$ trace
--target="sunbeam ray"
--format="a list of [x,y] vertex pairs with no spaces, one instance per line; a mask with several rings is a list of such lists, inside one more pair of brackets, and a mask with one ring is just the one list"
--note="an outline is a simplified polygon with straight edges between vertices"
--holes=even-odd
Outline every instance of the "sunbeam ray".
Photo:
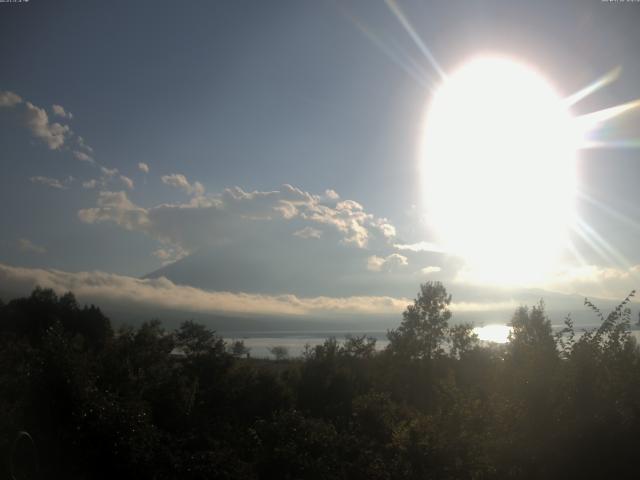
[[596,125],[611,119],[636,108],[640,107],[640,99],[637,99],[623,104],[593,112],[576,117],[576,120],[581,124],[585,126],[587,130],[592,128]]
[[385,3],[404,28],[416,45],[425,56],[432,66],[438,73],[442,79],[446,79],[446,74],[439,64],[430,50],[424,43],[402,11],[395,0],[385,0]]
[[592,205],[614,218],[622,222],[640,232],[640,223],[634,220],[612,208],[601,202],[592,196],[583,191],[577,191],[577,196]]
[[587,140],[580,145],[581,149],[608,149],[612,148],[621,149],[631,149],[640,148],[640,139],[634,139],[632,140],[616,140],[612,141],[600,140]]
[[431,91],[434,89],[432,80],[428,76],[422,67],[408,54],[398,49],[393,48],[383,39],[370,28],[348,11],[342,7],[342,12],[347,19],[351,22],[360,33],[372,43],[386,56],[412,78],[423,87]]
[[575,104],[593,93],[616,80],[620,75],[622,68],[618,66],[592,83],[566,98],[564,101],[567,107],[571,106]]
[[577,221],[581,227],[593,241],[597,243],[607,254],[613,262],[624,269],[628,269],[631,265],[631,263],[607,241],[592,227],[582,220],[578,218]]
[[581,237],[594,252],[605,262],[610,263],[614,260],[592,239],[587,230],[583,229],[584,223],[583,221],[576,221],[576,223],[572,226],[572,230]]

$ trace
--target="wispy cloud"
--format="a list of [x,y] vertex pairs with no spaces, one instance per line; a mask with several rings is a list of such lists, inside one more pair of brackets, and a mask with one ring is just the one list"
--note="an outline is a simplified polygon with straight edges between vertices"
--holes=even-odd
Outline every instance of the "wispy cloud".
[[397,249],[415,252],[425,252],[444,253],[443,249],[437,245],[430,242],[422,241],[417,243],[409,244],[397,244],[392,245]]
[[441,271],[441,268],[437,266],[428,266],[421,269],[421,273],[428,275],[429,274],[436,273]]
[[20,251],[25,252],[39,254],[43,254],[47,252],[45,248],[34,243],[30,240],[26,238],[20,238],[18,241],[18,247]]
[[483,279],[481,275],[477,275],[472,268],[466,266],[458,270],[453,280],[455,284],[470,286],[478,286],[506,288],[525,288],[542,289],[567,295],[579,295],[585,297],[591,297],[610,300],[621,300],[632,290],[638,290],[640,286],[640,265],[632,265],[625,267],[613,267],[588,264],[582,265],[561,265],[538,280],[515,285],[492,284]]
[[0,107],[13,107],[19,104],[23,101],[21,97],[15,93],[10,91],[0,91]]
[[35,183],[41,184],[57,189],[61,189],[63,190],[68,188],[63,182],[57,179],[49,177],[41,176],[30,177],[30,182]]
[[121,174],[119,177],[121,181],[129,190],[133,190],[134,188],[134,183],[132,179],[126,176]]
[[319,239],[322,235],[322,231],[313,227],[307,226],[302,229],[295,231],[293,235],[301,238],[308,239],[312,238]]
[[86,153],[78,150],[74,150],[73,153],[74,157],[79,160],[91,163],[95,163],[93,157]]

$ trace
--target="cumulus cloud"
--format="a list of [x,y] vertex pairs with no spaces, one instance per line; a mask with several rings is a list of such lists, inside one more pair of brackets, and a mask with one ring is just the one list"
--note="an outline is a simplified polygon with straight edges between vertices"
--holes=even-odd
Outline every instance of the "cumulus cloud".
[[34,136],[42,141],[52,150],[56,150],[63,146],[67,136],[71,134],[68,126],[56,122],[50,124],[48,116],[45,110],[30,103],[30,102],[25,103],[26,108],[24,115],[25,124]]
[[325,191],[325,198],[329,200],[338,200],[340,197],[338,193],[334,190],[332,189],[328,189],[326,190]]
[[150,169],[147,163],[143,162],[139,162],[137,165],[139,170],[145,173],[149,173]]
[[53,111],[54,115],[67,119],[72,119],[74,115],[70,112],[66,111],[65,110],[62,106],[56,104],[52,105],[52,111]]
[[133,204],[127,197],[125,191],[116,192],[104,191],[99,193],[99,195],[96,208],[92,208],[80,210],[78,214],[80,219],[86,223],[96,223],[106,221],[111,221],[128,230],[146,230],[150,224],[147,210]]
[[266,295],[209,291],[191,287],[178,285],[163,277],[154,279],[142,279],[96,271],[71,273],[58,270],[50,270],[15,267],[0,264],[0,283],[14,293],[27,294],[36,286],[51,288],[57,292],[73,291],[81,301],[101,304],[114,303],[121,305],[136,305],[148,307],[206,313],[220,313],[272,315],[314,316],[323,315],[388,314],[397,315],[410,303],[409,299],[384,296],[320,297],[300,297],[293,295]]
[[92,180],[85,181],[82,183],[82,187],[85,189],[92,189],[96,188],[98,182],[94,179],[90,179]]
[[[55,150],[60,149],[65,143],[67,139],[72,137],[73,133],[69,126],[56,122],[51,122],[45,109],[39,107],[28,101],[24,100],[16,93],[9,91],[0,91],[0,107],[10,108],[21,105],[19,110],[23,122],[32,135],[46,144],[50,150]],[[52,105],[53,114],[67,120],[73,118],[72,114],[59,105]],[[84,142],[81,137],[77,137],[79,145],[83,146]]]
[[0,91],[0,107],[9,107],[7,108],[13,107],[18,104],[22,103],[22,98],[14,92],[8,91]]
[[39,254],[43,254],[47,251],[45,248],[34,243],[30,240],[26,238],[20,238],[18,241],[18,247],[20,251],[25,252]]
[[59,189],[63,189],[63,190],[68,188],[63,182],[57,179],[49,177],[41,176],[35,176],[30,178],[31,183],[37,183],[45,185],[54,188]]
[[204,188],[202,184],[197,181],[190,183],[187,179],[183,174],[172,174],[168,175],[165,175],[161,177],[162,182],[170,186],[182,189],[188,194],[191,195],[200,196],[204,194]]
[[387,272],[395,270],[400,267],[407,266],[408,264],[408,260],[405,256],[395,253],[394,253],[386,257],[381,257],[376,255],[370,256],[367,260],[367,270],[375,272],[387,271]]
[[[373,238],[385,245],[392,226],[385,220],[364,211],[361,205],[353,201],[343,201],[332,207],[323,203],[322,197],[311,194],[289,185],[283,185],[280,190],[247,192],[238,187],[226,189],[220,194],[195,196],[187,203],[163,204],[147,209],[134,205],[123,192],[100,192],[97,207],[80,210],[79,217],[87,223],[112,222],[128,229],[141,231],[167,245],[178,246],[184,250],[190,252],[216,241],[231,241],[242,235],[252,234],[251,225],[260,228],[260,222],[269,221],[284,225],[295,225],[294,235],[315,239],[326,231],[335,232],[342,244],[365,248]],[[183,175],[163,176],[163,181],[182,188],[190,184]],[[396,259],[405,258],[397,254]]]
[[332,226],[344,234],[343,242],[353,244],[361,248],[367,247],[371,231],[375,231],[388,238],[395,235],[395,229],[386,219],[380,218],[376,218],[371,214],[366,213],[362,205],[355,201],[351,200],[347,200],[339,202],[333,207],[321,204],[316,196],[306,210],[301,213],[302,217],[311,221]]

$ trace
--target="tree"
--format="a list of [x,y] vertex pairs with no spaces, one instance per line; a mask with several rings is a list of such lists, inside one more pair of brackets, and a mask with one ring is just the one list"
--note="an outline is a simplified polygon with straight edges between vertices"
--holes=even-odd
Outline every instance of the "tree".
[[557,355],[555,338],[553,336],[551,323],[546,314],[544,302],[540,301],[538,305],[534,306],[530,311],[527,307],[519,307],[512,318],[511,324],[512,330],[509,336],[510,347],[513,355],[516,357],[523,355],[534,354],[554,357]]
[[177,331],[175,337],[177,346],[182,349],[185,354],[189,356],[199,356],[209,354],[222,354],[225,350],[225,345],[223,339],[207,328],[203,325],[190,321],[184,321]]
[[479,339],[477,334],[473,332],[473,325],[468,323],[460,324],[454,326],[449,329],[450,349],[450,354],[455,358],[461,358],[466,354],[478,346]]
[[289,351],[288,351],[287,347],[281,346],[276,346],[268,348],[269,353],[275,357],[276,361],[281,361],[286,359],[289,355]]
[[246,356],[248,359],[251,348],[246,347],[243,340],[234,340],[228,347],[228,352],[235,358],[240,358]]
[[444,353],[442,346],[446,337],[448,326],[448,322],[451,317],[451,313],[448,307],[451,301],[451,296],[447,292],[445,287],[439,282],[428,282],[422,285],[413,305],[409,305],[403,313],[403,320],[398,329],[389,331],[387,335],[390,342],[388,348],[392,354],[415,359],[424,358],[431,359],[440,356]]
[[347,335],[343,348],[343,354],[350,357],[363,359],[366,358],[370,358],[375,354],[376,340],[375,338],[366,336],[367,335],[357,336]]

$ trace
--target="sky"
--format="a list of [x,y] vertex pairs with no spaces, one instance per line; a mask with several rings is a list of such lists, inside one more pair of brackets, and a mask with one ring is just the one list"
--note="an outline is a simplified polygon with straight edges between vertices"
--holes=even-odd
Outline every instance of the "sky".
[[[510,312],[519,304],[541,296],[558,301],[559,309],[580,309],[582,296],[619,300],[638,284],[640,253],[636,247],[640,225],[639,153],[640,117],[634,110],[606,122],[594,138],[608,145],[579,152],[577,213],[591,235],[590,240],[573,236],[580,260],[567,256],[554,275],[532,285],[486,285],[466,276],[465,261],[439,246],[429,220],[421,174],[424,115],[443,77],[472,57],[490,52],[517,58],[541,72],[562,96],[570,96],[620,66],[618,78],[574,105],[577,116],[640,98],[640,3],[599,1],[272,1],[115,2],[30,0],[18,3],[0,3],[0,211],[0,292],[26,293],[35,285],[75,291],[84,301],[118,302],[202,312],[308,316],[398,315],[424,281],[441,280],[454,295],[454,310],[461,312]],[[451,183],[452,198],[463,194]]]

